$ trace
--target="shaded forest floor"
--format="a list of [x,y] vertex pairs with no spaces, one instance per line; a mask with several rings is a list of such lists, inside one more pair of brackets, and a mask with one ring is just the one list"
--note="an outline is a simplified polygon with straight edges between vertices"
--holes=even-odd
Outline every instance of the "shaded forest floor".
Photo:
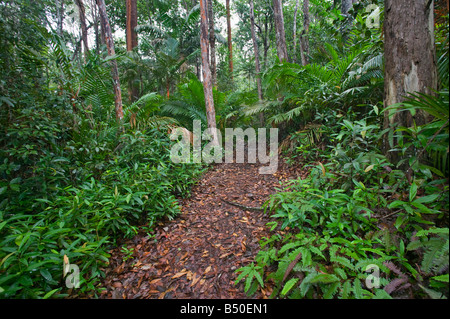
[[[110,266],[105,270],[106,276],[101,285],[106,289],[99,298],[157,298],[162,299],[179,298],[210,299],[225,298],[248,298],[244,291],[244,282],[234,285],[237,276],[235,270],[252,262],[259,250],[259,239],[271,236],[266,223],[271,219],[260,210],[246,209],[241,207],[261,207],[264,202],[269,199],[269,195],[275,193],[281,182],[307,174],[299,167],[289,166],[280,159],[277,173],[270,175],[259,175],[258,170],[259,164],[216,164],[207,171],[193,188],[190,198],[179,200],[182,207],[180,215],[173,220],[159,223],[152,235],[143,232],[111,251]],[[264,298],[269,296],[271,292],[262,290],[252,298]],[[239,203],[240,207],[228,203]]]

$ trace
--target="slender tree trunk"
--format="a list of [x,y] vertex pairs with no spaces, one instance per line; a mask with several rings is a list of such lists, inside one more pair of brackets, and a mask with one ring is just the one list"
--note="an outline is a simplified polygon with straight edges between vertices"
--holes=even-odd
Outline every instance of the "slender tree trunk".
[[135,29],[137,25],[137,0],[126,0],[126,13],[127,17],[126,24],[126,33],[127,51],[132,51],[138,44],[137,34],[135,30]]
[[[109,56],[115,56],[115,51],[113,37],[106,10],[106,6],[104,0],[96,0],[100,15],[101,22],[102,28],[105,34],[105,38]],[[111,70],[114,90],[115,98],[115,109],[116,117],[119,122],[122,122],[123,118],[123,113],[121,91],[118,70],[117,65],[117,61],[114,59],[110,61],[111,65]]]
[[[137,47],[138,43],[137,33],[136,33],[135,29],[137,25],[137,0],[126,0],[126,11],[127,15],[126,26],[126,38],[127,50],[128,52],[133,51],[134,48]],[[138,87],[134,83],[134,79],[129,79],[128,86],[128,91],[131,103],[137,100],[139,97]]]
[[230,0],[226,0],[226,5],[227,25],[227,30],[228,52],[229,66],[229,70],[232,81],[233,79],[233,63],[232,44],[231,27],[230,8]]
[[[251,34],[253,43],[255,59],[255,65],[256,77],[258,96],[259,101],[262,101],[263,99],[262,87],[261,82],[261,75],[259,55],[259,50],[256,35],[255,28],[254,7],[253,0],[250,0],[250,14],[251,30]],[[262,112],[259,114],[260,126],[263,126],[264,122],[264,113]]]
[[201,21],[200,26],[201,30],[200,36],[201,52],[202,60],[203,82],[204,91],[205,99],[205,104],[208,126],[208,128],[212,129],[212,133],[213,137],[212,142],[213,145],[219,145],[218,136],[216,130],[216,122],[214,104],[213,95],[211,74],[209,62],[209,58],[208,49],[209,45],[208,36],[207,5],[207,0],[200,0],[200,7]]
[[57,19],[57,33],[61,38],[63,34],[63,29],[64,11],[64,0],[55,0],[56,9]]
[[217,76],[216,71],[216,58],[215,41],[214,20],[214,16],[213,5],[212,0],[208,0],[208,16],[209,28],[210,60],[212,84],[214,88],[216,85],[216,80]]
[[[384,24],[385,46],[385,89],[384,107],[394,104],[403,102],[408,93],[417,92],[431,94],[433,89],[437,90],[437,73],[434,36],[434,23],[433,0],[427,8],[428,0],[385,0],[385,20]],[[414,116],[409,112],[398,112],[391,116],[385,111],[384,118],[384,128],[392,128],[396,125],[408,127],[425,124],[428,120],[424,112],[418,110]],[[395,152],[389,152],[390,148],[396,145],[398,141],[393,140],[393,145],[389,144],[388,134],[386,134],[383,145],[384,152],[391,161],[396,162],[399,158],[399,154]]]
[[293,57],[292,59],[295,64],[297,59],[296,60],[297,51],[296,53],[297,39],[297,17],[299,0],[296,0],[296,2],[294,12],[293,31]]
[[[264,46],[263,50],[264,50],[263,54],[264,64],[264,69],[268,68],[267,67],[267,65],[268,51],[270,47],[270,43],[269,34],[271,33],[273,26],[273,25],[271,22],[272,20],[268,18],[267,14],[265,17],[264,24],[264,35],[263,46]],[[270,26],[269,28],[269,24],[270,22]]]
[[91,0],[90,5],[91,3],[91,15],[93,23],[95,38],[95,50],[97,54],[99,54],[100,44],[99,24],[99,19],[97,9],[95,5],[95,1]]
[[303,55],[302,56],[302,65],[305,65],[309,63],[309,33],[310,23],[309,4],[309,0],[304,0],[303,3],[303,26],[304,28],[300,39],[302,48]]
[[284,25],[283,11],[282,0],[273,0],[274,16],[276,32],[277,50],[278,56],[280,63],[284,61],[288,61],[288,57],[286,43]]
[[75,2],[79,10],[80,26],[81,26],[82,36],[82,40],[84,47],[84,55],[86,56],[89,52],[88,38],[87,31],[86,21],[85,12],[85,8],[82,0],[75,0]]

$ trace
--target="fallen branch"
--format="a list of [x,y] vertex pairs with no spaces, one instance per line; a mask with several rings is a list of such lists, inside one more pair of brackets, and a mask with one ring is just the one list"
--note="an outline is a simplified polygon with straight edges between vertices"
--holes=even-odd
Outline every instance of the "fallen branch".
[[239,203],[231,202],[221,198],[222,201],[228,204],[245,210],[252,211],[262,211],[265,210],[261,207],[251,207],[240,204]]

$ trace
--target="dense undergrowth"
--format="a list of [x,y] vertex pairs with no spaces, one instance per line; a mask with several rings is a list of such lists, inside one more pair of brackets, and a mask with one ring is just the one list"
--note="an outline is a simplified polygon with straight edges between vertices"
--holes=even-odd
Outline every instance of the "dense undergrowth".
[[[261,250],[251,265],[239,269],[238,282],[245,279],[247,293],[252,294],[269,282],[274,286],[271,297],[286,298],[448,298],[449,230],[448,226],[449,198],[448,180],[443,173],[434,167],[415,161],[416,155],[408,159],[413,167],[413,177],[409,179],[405,172],[389,162],[379,151],[382,131],[378,130],[377,117],[358,119],[358,113],[348,112],[348,116],[339,116],[335,111],[326,115],[316,114],[316,125],[291,136],[293,145],[297,145],[288,157],[290,161],[303,163],[311,169],[308,178],[291,181],[266,203],[266,210],[275,220],[268,225],[273,229],[282,230],[271,237],[261,240]],[[416,143],[417,149],[424,148],[431,137],[430,128],[434,134],[440,125],[430,124],[418,129],[418,136],[404,136],[406,148]],[[448,105],[448,92],[441,96],[442,102]],[[448,142],[448,136],[437,143],[443,146]],[[326,147],[319,142],[327,137]],[[321,136],[316,141],[311,136]]]
[[[382,28],[368,28],[365,22],[369,13],[361,8],[375,3],[383,13],[383,0],[362,0],[344,17],[332,2],[313,0],[310,8],[314,18],[310,27],[310,64],[280,63],[273,47],[264,42],[264,66],[260,74],[254,74],[254,63],[247,55],[249,26],[236,30],[235,46],[241,50],[233,80],[224,57],[218,64],[218,88],[227,88],[227,93],[214,87],[214,102],[217,125],[222,131],[227,127],[278,127],[286,161],[303,165],[310,170],[309,177],[287,183],[264,206],[274,220],[267,226],[277,231],[272,237],[263,239],[255,262],[238,270],[236,283],[245,281],[245,290],[250,296],[259,289],[272,289],[272,298],[448,298],[449,202],[448,175],[449,171],[448,12],[444,10],[434,22],[439,90],[430,95],[414,93],[404,103],[383,109],[384,59]],[[119,43],[116,56],[108,56],[106,48],[99,43],[88,53],[81,54],[81,43],[71,31],[55,32],[49,19],[54,9],[53,1],[16,1],[0,4],[0,284],[0,298],[66,298],[69,294],[63,274],[68,263],[79,266],[81,283],[77,294],[89,297],[98,295],[102,269],[108,262],[108,251],[124,238],[134,236],[139,228],[151,232],[156,220],[175,217],[180,210],[176,198],[186,196],[204,167],[199,164],[175,164],[170,161],[170,142],[167,132],[176,125],[192,130],[192,120],[199,120],[206,128],[205,99],[199,73],[198,36],[196,24],[199,18],[198,5],[182,15],[168,3],[158,1],[149,23],[138,26],[139,47],[129,52]],[[118,63],[121,84],[130,83],[139,88],[140,99],[135,102],[123,88],[123,122],[116,122],[110,64],[113,59]],[[420,126],[383,128],[385,114],[420,111],[429,114],[430,123]],[[252,77],[262,77],[264,100],[259,100]],[[271,45],[276,43],[275,33],[266,27]],[[257,5],[273,14],[270,2]],[[382,149],[382,141],[387,135],[390,150]],[[396,153],[397,161],[391,163],[386,154]],[[109,4],[112,12],[123,4],[118,2]],[[245,18],[246,1],[238,4]],[[223,47],[218,47],[218,55],[227,55]]]
[[[150,233],[154,221],[163,218],[173,218],[180,210],[175,196],[186,196],[197,175],[202,171],[201,166],[191,165],[175,165],[169,160],[170,141],[166,133],[153,128],[142,131],[130,130],[118,136],[115,128],[107,128],[105,123],[97,123],[95,128],[79,126],[78,131],[61,132],[61,125],[52,119],[54,115],[50,112],[33,112],[33,120],[26,114],[17,115],[15,123],[2,133],[0,197],[1,268],[2,275],[0,279],[1,295],[5,297],[48,297],[64,293],[65,286],[62,276],[62,261],[64,256],[80,267],[80,292],[92,294],[96,292],[96,286],[102,273],[100,268],[108,262],[108,250],[118,239],[135,235],[139,226],[144,225]],[[35,135],[37,129],[41,134]]]

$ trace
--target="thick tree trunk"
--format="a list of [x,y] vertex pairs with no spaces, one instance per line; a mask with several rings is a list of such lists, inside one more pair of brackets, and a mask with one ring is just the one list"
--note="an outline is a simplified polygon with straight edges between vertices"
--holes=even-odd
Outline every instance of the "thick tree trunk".
[[214,104],[213,95],[211,74],[209,62],[209,58],[208,49],[209,45],[208,36],[207,5],[207,0],[200,0],[200,7],[201,21],[200,25],[201,31],[200,35],[201,53],[202,60],[203,82],[205,100],[205,104],[208,126],[208,128],[212,129],[212,145],[219,145],[218,136],[216,130],[216,122]]
[[84,47],[84,52],[85,56],[89,53],[89,49],[88,40],[87,30],[85,12],[84,4],[83,4],[82,0],[75,0],[75,2],[79,10],[80,26],[81,26],[82,36],[82,40]]
[[[385,44],[385,90],[384,107],[394,104],[403,102],[409,92],[418,92],[431,94],[433,89],[437,89],[437,75],[434,36],[434,24],[433,3],[427,8],[428,0],[385,0],[385,20],[384,24]],[[409,112],[399,112],[390,117],[387,111],[384,115],[384,127],[388,128],[397,125],[408,127],[427,123],[427,118],[423,112],[417,111],[415,117]],[[385,153],[392,162],[398,161],[399,153],[389,152],[390,146],[396,146],[396,140],[393,145],[389,145],[388,135],[386,134],[383,147]]]
[[[254,8],[253,0],[250,0],[250,14],[251,30],[251,34],[253,43],[255,59],[255,64],[256,78],[258,95],[259,101],[262,101],[263,99],[262,87],[261,82],[261,75],[259,55],[259,50],[256,35],[255,29]],[[259,116],[260,124],[262,127],[264,123],[264,114],[261,112]]]
[[[115,52],[114,43],[108,17],[106,11],[106,6],[104,0],[96,0],[99,10],[102,28],[105,34],[105,39],[108,51],[108,56],[114,56]],[[122,122],[123,118],[123,113],[121,91],[118,70],[117,65],[117,61],[114,59],[110,61],[111,65],[111,70],[114,90],[115,98],[115,109],[116,117],[119,122]]]
[[276,31],[277,51],[278,56],[280,63],[284,61],[288,62],[288,57],[286,43],[284,25],[283,11],[282,0],[273,0],[274,13],[275,27]]
[[209,28],[210,60],[212,84],[213,87],[217,86],[216,85],[216,77],[217,79],[216,70],[216,60],[215,41],[214,20],[214,16],[212,0],[208,0],[208,16]]
[[[127,16],[126,25],[126,37],[127,51],[133,51],[134,48],[137,47],[138,43],[137,33],[136,33],[135,29],[137,25],[137,0],[126,0],[126,12]],[[139,99],[139,92],[138,88],[134,83],[134,79],[129,79],[128,84],[128,91],[131,103]]]
[[233,79],[233,63],[232,44],[231,27],[230,8],[230,0],[226,0],[226,5],[227,25],[227,36],[228,46],[229,70],[232,81]]

